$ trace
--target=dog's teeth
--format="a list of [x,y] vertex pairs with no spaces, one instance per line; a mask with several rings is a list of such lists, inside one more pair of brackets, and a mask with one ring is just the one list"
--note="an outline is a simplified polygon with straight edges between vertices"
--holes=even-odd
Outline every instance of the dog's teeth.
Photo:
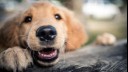
[[42,55],[45,57],[46,57],[46,55]]
[[42,58],[50,59],[55,57],[57,55],[57,51],[55,51],[49,54],[47,54],[39,52],[38,53],[41,57]]
[[43,57],[51,57],[51,55],[48,55],[42,54]]
[[39,55],[42,53],[38,52]]
[[55,54],[53,53],[50,55],[55,56]]
[[52,54],[49,55],[52,56]]
[[44,58],[44,54],[40,54],[43,56]]

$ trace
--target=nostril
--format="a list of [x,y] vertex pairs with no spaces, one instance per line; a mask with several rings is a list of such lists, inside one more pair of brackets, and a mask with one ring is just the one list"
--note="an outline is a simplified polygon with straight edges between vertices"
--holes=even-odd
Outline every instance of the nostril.
[[56,31],[55,30],[51,30],[50,33],[50,35],[56,35]]
[[46,33],[47,32],[43,31],[41,32],[40,33],[40,37],[42,35],[46,35]]
[[36,36],[42,41],[50,41],[54,40],[57,34],[56,29],[52,26],[43,26],[39,28],[38,28]]

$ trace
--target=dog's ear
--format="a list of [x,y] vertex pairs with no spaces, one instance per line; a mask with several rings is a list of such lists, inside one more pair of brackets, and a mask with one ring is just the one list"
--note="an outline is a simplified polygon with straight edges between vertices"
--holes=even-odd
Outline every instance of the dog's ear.
[[76,50],[75,49],[79,48],[87,41],[88,37],[85,31],[84,25],[81,24],[79,20],[75,17],[74,12],[73,14],[70,10],[66,9],[63,9],[65,16],[65,20],[67,28],[67,36],[66,51]]
[[0,43],[2,46],[3,47],[10,47],[15,46],[19,44],[18,39],[19,27],[18,26],[20,21],[19,20],[20,17],[16,15],[16,16],[9,18],[3,25],[0,30]]

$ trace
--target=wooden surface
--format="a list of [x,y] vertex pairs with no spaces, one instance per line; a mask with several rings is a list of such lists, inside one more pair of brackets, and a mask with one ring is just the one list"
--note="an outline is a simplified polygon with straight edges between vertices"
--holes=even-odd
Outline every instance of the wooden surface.
[[86,46],[86,47],[73,52],[67,53],[63,56],[59,63],[52,67],[45,68],[41,67],[39,67],[35,65],[32,67],[27,69],[25,72],[127,72],[127,40],[122,40],[118,42],[115,45],[111,46],[93,46],[95,45]]
[[[25,71],[23,72],[127,72],[127,40],[122,40],[118,42],[115,45],[111,46],[100,46],[90,45],[73,52],[70,52],[63,55],[61,61],[60,59],[59,63],[51,67],[43,68],[45,67],[40,67],[36,65],[33,66],[29,68]],[[0,72],[8,72],[6,71],[0,70]]]

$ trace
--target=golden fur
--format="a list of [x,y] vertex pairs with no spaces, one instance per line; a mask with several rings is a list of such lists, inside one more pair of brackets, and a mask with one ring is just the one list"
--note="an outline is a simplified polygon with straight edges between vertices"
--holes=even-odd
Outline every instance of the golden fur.
[[[7,69],[13,69],[14,71],[16,70],[15,67],[18,67],[18,70],[21,70],[27,67],[32,61],[30,54],[29,56],[29,51],[27,51],[28,46],[31,50],[38,51],[43,47],[51,46],[56,48],[61,49],[65,48],[66,51],[69,51],[74,50],[78,48],[85,43],[87,39],[87,35],[84,30],[84,28],[72,12],[67,9],[62,7],[58,7],[53,5],[49,3],[34,3],[34,4],[24,12],[22,12],[19,14],[10,19],[1,27],[0,32],[0,47],[3,49],[7,49],[1,53],[0,56],[0,63],[3,63],[1,64],[0,65],[1,67],[5,67]],[[50,44],[48,45],[44,43],[45,44],[41,44],[40,45],[39,40],[35,35],[36,31],[40,26],[44,26],[45,25],[51,25],[55,27],[57,31],[58,35],[57,36],[54,44]],[[24,18],[27,16],[32,16],[32,22],[28,23],[24,23]],[[62,18],[62,20],[57,21],[54,17],[55,14],[60,14]],[[14,64],[15,60],[18,64],[18,66]],[[56,63],[57,61],[50,63],[52,65]],[[41,64],[49,65],[50,64],[42,63]],[[26,60],[24,56],[28,56]],[[18,56],[15,58],[14,58],[15,56],[14,55]],[[6,61],[3,61],[3,57],[4,59]],[[26,52],[22,51],[25,50]],[[23,60],[20,60],[21,59]]]
[[[60,7],[56,7],[48,3],[37,3],[39,4],[35,4],[22,14],[17,15],[11,19],[6,22],[4,26],[0,29],[0,46],[3,48],[7,48],[15,46],[19,46],[20,42],[23,44],[24,44],[24,39],[20,39],[24,37],[25,37],[26,34],[29,30],[33,23],[37,21],[42,19],[42,22],[37,26],[52,24],[57,24],[56,29],[62,28],[63,28],[65,25],[67,29],[66,33],[67,37],[67,43],[66,50],[75,50],[76,48],[80,48],[81,45],[85,43],[87,39],[87,35],[85,34],[84,27],[78,20],[72,12],[65,8]],[[34,19],[32,24],[22,24],[22,22],[25,16],[30,15],[32,14],[34,18]],[[54,15],[54,13],[59,13],[61,14],[63,18],[64,19],[60,21],[60,22],[53,19],[52,19],[51,15]],[[59,28],[59,24],[63,24],[61,28],[61,25]],[[44,22],[43,20],[44,18]],[[64,29],[60,29],[62,30]],[[41,9],[42,8],[44,9]],[[49,21],[46,21],[47,20]],[[35,42],[35,39],[34,40]]]

